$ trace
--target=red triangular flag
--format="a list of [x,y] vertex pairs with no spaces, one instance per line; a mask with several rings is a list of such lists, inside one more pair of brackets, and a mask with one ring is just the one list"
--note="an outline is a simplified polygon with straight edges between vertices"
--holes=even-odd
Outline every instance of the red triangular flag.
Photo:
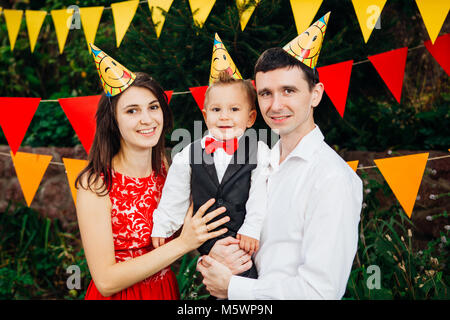
[[173,94],[173,90],[168,90],[166,91],[165,92],[166,96],[167,95],[168,100],[168,104],[170,104],[170,101]]
[[205,93],[208,87],[209,86],[202,86],[198,87],[193,87],[188,89],[190,90],[192,95],[197,103],[201,111],[204,107],[204,103]]
[[101,95],[97,95],[95,96],[89,96],[70,98],[63,98],[58,100],[84,148],[88,154],[94,138],[96,125],[95,115]]
[[320,80],[324,85],[326,93],[341,116],[343,118],[345,109],[349,85],[353,63],[353,60],[343,62],[318,68],[317,69],[319,74]]
[[450,60],[449,56],[450,48],[450,34],[446,34],[437,38],[433,46],[430,40],[424,42],[425,46],[435,59],[447,73],[450,77]]
[[27,130],[40,102],[41,98],[4,97],[0,97],[0,125],[13,154],[15,155],[19,147],[22,142]]
[[404,47],[399,49],[394,50],[368,57],[368,58],[372,63],[394,96],[398,103],[400,103],[405,68],[408,48]]

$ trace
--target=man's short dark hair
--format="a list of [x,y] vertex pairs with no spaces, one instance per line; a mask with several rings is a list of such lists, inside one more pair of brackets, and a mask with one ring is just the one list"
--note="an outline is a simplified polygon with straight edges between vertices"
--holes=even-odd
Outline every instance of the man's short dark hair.
[[261,72],[265,73],[266,72],[288,67],[289,68],[296,67],[302,70],[306,81],[308,82],[309,87],[310,91],[319,81],[319,75],[317,70],[314,70],[290,55],[283,49],[280,47],[276,47],[265,50],[258,59],[255,66],[254,71],[254,77],[256,77],[256,73]]

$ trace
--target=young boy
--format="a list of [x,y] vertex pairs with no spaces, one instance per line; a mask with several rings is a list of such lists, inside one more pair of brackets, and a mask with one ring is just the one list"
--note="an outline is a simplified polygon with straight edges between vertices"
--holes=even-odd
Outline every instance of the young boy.
[[[268,163],[268,147],[262,142],[258,142],[244,131],[255,123],[256,115],[256,92],[250,80],[235,79],[225,72],[221,72],[217,81],[210,85],[205,95],[205,105],[202,111],[209,133],[202,139],[193,142],[175,156],[168,174],[159,205],[153,215],[154,222],[152,234],[152,242],[155,247],[163,244],[165,240],[181,227],[192,197],[194,212],[210,198],[217,199],[209,211],[225,205],[227,211],[215,219],[219,219],[226,215],[230,217],[230,221],[223,225],[229,229],[221,238],[229,236],[240,238],[240,247],[251,255],[258,250],[260,233],[266,209],[266,179],[265,174]],[[219,238],[215,238],[204,243],[198,250],[203,255],[208,254],[213,245]],[[249,269],[241,276],[257,278],[256,267]]]

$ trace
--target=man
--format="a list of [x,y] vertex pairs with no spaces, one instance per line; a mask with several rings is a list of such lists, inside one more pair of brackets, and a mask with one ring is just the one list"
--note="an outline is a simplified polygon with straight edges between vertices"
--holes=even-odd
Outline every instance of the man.
[[[340,299],[344,294],[358,244],[358,226],[362,202],[362,181],[338,154],[323,141],[324,137],[314,121],[313,110],[321,101],[324,87],[319,81],[317,70],[305,65],[298,57],[294,58],[283,48],[273,48],[265,51],[258,60],[255,67],[255,80],[259,104],[262,115],[267,124],[280,135],[280,139],[270,152],[269,176],[267,182],[267,213],[260,239],[260,248],[254,257],[259,279],[243,278],[235,275],[251,264],[236,247],[236,241],[229,238],[218,241],[208,256],[204,256],[197,267],[204,277],[203,282],[210,293],[218,298],[241,299]],[[232,265],[228,256],[242,256],[240,263]]]

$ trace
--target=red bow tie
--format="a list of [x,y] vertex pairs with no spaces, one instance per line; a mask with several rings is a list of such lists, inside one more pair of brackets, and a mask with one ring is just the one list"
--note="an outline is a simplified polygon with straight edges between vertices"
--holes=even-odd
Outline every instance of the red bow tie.
[[236,138],[224,141],[220,141],[213,139],[215,138],[207,137],[205,140],[205,150],[207,154],[210,154],[214,152],[219,148],[223,148],[226,153],[230,155],[234,154],[235,152],[238,148],[238,139]]

